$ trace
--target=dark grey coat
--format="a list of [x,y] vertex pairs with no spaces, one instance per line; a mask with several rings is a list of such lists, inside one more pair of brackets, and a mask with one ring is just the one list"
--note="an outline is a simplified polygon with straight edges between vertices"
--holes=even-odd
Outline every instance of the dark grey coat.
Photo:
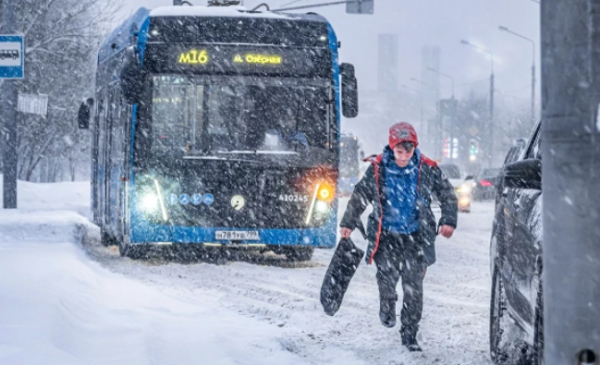
[[[453,187],[433,160],[422,155],[419,164],[419,174],[417,190],[417,209],[419,214],[420,228],[420,233],[423,240],[423,249],[425,261],[429,267],[435,262],[435,241],[438,231],[438,226],[448,225],[457,228],[457,213],[458,209],[457,200]],[[360,218],[369,203],[373,205],[373,212],[369,215],[366,234],[370,244],[365,258],[368,264],[372,263],[374,255],[378,248],[382,229],[384,192],[385,176],[385,171],[382,160],[382,155],[371,157],[365,160],[371,162],[371,166],[367,170],[360,182],[356,185],[340,225],[341,227],[353,229],[363,227]],[[441,208],[441,218],[436,226],[435,217],[431,209],[432,196],[436,196]]]

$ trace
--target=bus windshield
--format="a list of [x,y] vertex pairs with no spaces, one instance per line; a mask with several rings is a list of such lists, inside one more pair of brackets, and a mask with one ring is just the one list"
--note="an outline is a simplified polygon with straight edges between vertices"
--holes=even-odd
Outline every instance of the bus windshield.
[[199,159],[214,157],[261,155],[280,159],[289,156],[302,156],[316,150],[329,151],[331,130],[334,125],[333,116],[332,88],[323,80],[303,80],[278,78],[174,76],[152,76],[151,143],[150,152],[155,157],[168,155],[174,158]]

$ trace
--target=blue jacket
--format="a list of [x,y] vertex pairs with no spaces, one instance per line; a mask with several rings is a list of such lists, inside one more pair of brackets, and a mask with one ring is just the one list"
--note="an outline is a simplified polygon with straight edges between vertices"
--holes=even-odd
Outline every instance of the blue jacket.
[[383,228],[388,231],[401,234],[408,234],[413,233],[419,230],[419,223],[417,207],[416,208],[418,198],[417,189],[419,170],[419,165],[421,157],[420,151],[416,149],[412,159],[406,167],[399,167],[395,160],[393,151],[387,146],[383,155],[383,163],[385,170],[385,184],[384,195],[382,200],[383,210]]
[[[436,162],[422,155],[418,167],[417,199],[416,204],[419,222],[419,230],[424,241],[424,257],[427,265],[432,265],[435,261],[435,239],[437,235],[437,226],[448,225],[456,228],[458,207],[457,200],[454,189],[438,167]],[[367,230],[367,237],[369,241],[365,259],[369,265],[378,249],[384,219],[383,200],[386,181],[386,173],[383,161],[383,155],[366,158],[371,164],[361,180],[355,187],[340,225],[342,227],[353,229],[363,227],[360,217],[369,204],[373,205],[373,210],[368,219]],[[431,207],[432,196],[436,197],[439,202],[441,210],[441,217],[437,225]]]

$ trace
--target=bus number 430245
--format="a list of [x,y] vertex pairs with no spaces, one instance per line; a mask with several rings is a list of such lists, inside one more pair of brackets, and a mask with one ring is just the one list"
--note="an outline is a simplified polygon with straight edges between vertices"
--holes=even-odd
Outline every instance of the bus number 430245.
[[290,202],[308,202],[308,196],[304,195],[287,195],[283,194],[279,196],[279,200],[281,201]]

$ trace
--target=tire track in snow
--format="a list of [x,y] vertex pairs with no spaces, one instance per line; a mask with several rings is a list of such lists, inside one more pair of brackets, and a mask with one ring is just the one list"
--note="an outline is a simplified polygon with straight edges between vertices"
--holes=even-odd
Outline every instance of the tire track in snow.
[[461,215],[461,226],[452,240],[438,242],[438,263],[429,270],[425,283],[425,306],[420,335],[424,354],[409,354],[400,344],[399,327],[388,329],[381,327],[378,318],[379,305],[374,267],[362,264],[354,278],[341,310],[332,318],[323,313],[319,300],[320,286],[333,250],[316,250],[313,267],[299,268],[283,268],[235,262],[220,266],[202,263],[187,265],[169,263],[162,265],[153,265],[121,258],[104,248],[91,245],[91,256],[112,270],[140,280],[193,302],[208,296],[216,296],[224,307],[285,329],[286,336],[280,339],[281,346],[315,364],[335,363],[404,364],[489,364],[487,332],[489,296],[489,273],[488,256],[489,238],[477,232],[492,219],[488,208],[479,213],[477,204],[469,216]]

